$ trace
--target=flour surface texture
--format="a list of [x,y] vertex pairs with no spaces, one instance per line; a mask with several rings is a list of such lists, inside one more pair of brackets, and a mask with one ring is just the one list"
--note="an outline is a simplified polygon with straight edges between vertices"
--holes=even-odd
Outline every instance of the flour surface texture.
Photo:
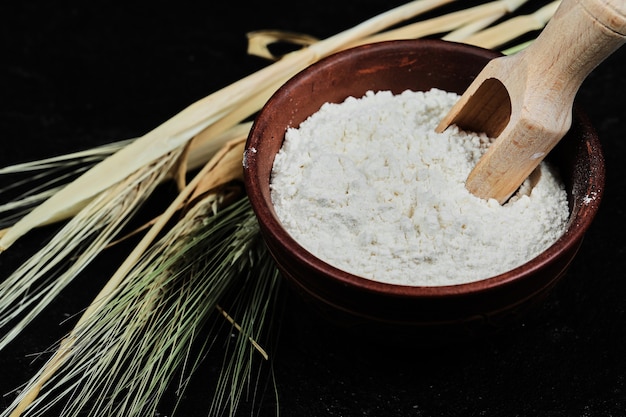
[[408,91],[395,95],[390,92],[370,92],[359,98],[350,97],[340,104],[326,104],[299,126],[288,130],[283,145],[274,162],[271,184],[271,196],[277,215],[288,232],[304,248],[333,266],[368,279],[404,285],[435,286],[456,284],[485,279],[521,265],[551,245],[565,230],[569,214],[566,193],[556,173],[544,162],[538,170],[505,205],[475,197],[464,186],[464,180],[489,145],[489,138],[460,130],[453,125],[440,135],[433,130],[458,98],[456,94],[435,89],[427,92]]

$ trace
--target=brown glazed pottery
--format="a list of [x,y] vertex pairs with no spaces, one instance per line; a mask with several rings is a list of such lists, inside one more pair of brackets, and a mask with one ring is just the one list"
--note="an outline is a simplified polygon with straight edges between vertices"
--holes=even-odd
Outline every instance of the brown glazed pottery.
[[377,282],[347,273],[325,263],[301,247],[283,228],[274,211],[270,195],[270,177],[275,154],[280,150],[286,128],[297,126],[326,102],[341,102],[348,96],[360,97],[369,90],[390,90],[397,94],[407,89],[424,91],[434,87],[461,94],[489,60],[499,55],[495,52],[471,46],[437,40],[411,40],[378,43],[353,48],[325,58],[302,71],[277,90],[258,115],[250,132],[244,158],[244,174],[247,193],[259,222],[262,235],[283,276],[301,296],[330,318],[348,325],[373,324],[438,329],[445,331],[448,326],[470,328],[487,323],[499,325],[512,317],[517,317],[544,295],[563,277],[598,209],[604,186],[604,160],[597,135],[585,116],[576,107],[572,129],[548,157],[559,169],[567,188],[571,213],[569,225],[564,235],[548,249],[523,265],[505,273],[476,282],[458,285],[433,287],[402,286]]

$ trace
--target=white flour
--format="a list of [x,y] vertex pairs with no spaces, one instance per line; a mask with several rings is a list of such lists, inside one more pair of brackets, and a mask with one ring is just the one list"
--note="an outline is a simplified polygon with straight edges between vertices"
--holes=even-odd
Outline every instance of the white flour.
[[507,271],[527,261],[551,245],[564,231],[569,214],[565,190],[547,164],[542,164],[538,182],[533,187],[528,183],[505,205],[475,197],[464,186],[465,179],[489,144],[488,137],[466,133],[453,126],[440,135],[434,132],[436,125],[458,99],[458,95],[437,90],[424,93],[408,91],[396,96],[389,92],[369,93],[361,99],[349,98],[342,104],[326,104],[299,127],[288,130],[282,149],[275,158],[271,185],[272,199],[278,216],[286,229],[304,248],[335,267],[369,279],[404,285],[437,286],[476,281]]

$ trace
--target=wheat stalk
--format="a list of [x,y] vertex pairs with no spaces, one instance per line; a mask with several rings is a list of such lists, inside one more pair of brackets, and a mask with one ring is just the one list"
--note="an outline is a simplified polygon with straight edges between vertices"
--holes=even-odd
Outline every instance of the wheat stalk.
[[[197,332],[207,320],[209,310],[214,313],[216,308],[239,332],[238,343],[226,358],[222,376],[218,382],[211,412],[217,414],[226,409],[235,410],[251,372],[251,352],[259,347],[256,343],[263,325],[253,326],[256,320],[264,321],[275,297],[276,272],[262,246],[256,249],[262,256],[250,264],[252,242],[258,242],[258,231],[245,221],[226,227],[230,232],[222,236],[220,227],[210,230],[207,235],[192,227],[200,212],[203,218],[220,219],[221,214],[242,207],[236,202],[216,211],[219,199],[216,190],[241,176],[241,140],[228,142],[188,185],[184,183],[182,172],[187,172],[194,146],[214,146],[214,139],[235,125],[247,132],[250,126],[239,123],[260,108],[265,101],[289,76],[327,54],[369,39],[391,25],[451,1],[420,0],[392,10],[328,39],[310,44],[301,50],[285,55],[276,63],[195,103],[162,125],[107,157],[16,223],[0,240],[0,246],[4,249],[29,230],[51,221],[72,217],[69,224],[76,220],[77,248],[83,237],[79,230],[92,224],[84,221],[90,211],[102,217],[108,210],[88,210],[106,197],[116,183],[125,189],[132,178],[156,162],[167,160],[150,184],[155,184],[167,178],[177,178],[182,190],[178,197],[154,224],[80,318],[76,326],[61,343],[49,361],[31,381],[13,405],[1,416],[40,415],[69,397],[64,409],[71,416],[90,410],[95,415],[139,415],[153,410],[169,381],[170,375],[158,369],[172,370],[189,362],[194,370],[198,362],[185,359]],[[469,39],[523,2],[497,1],[472,10],[471,18],[458,14],[436,20],[410,25],[403,29],[419,36],[445,24],[448,38]],[[197,285],[177,287],[177,291],[168,292],[169,284],[191,281],[207,275],[220,282],[202,314],[197,316],[199,304],[206,299]],[[51,285],[22,308],[6,309],[8,321],[22,314],[32,318],[27,309],[41,297],[40,306],[49,301],[68,281],[60,279],[59,286]],[[102,250],[103,244],[112,240],[112,232],[94,238],[99,244],[85,251],[68,277],[73,276]],[[242,291],[239,305],[227,312],[218,305],[234,281]],[[165,241],[155,241],[173,215],[187,207],[186,215],[165,234]],[[262,282],[236,281],[243,271],[254,267],[255,273],[264,270]],[[47,270],[43,264],[32,264],[32,284],[45,277]],[[144,359],[139,366],[129,368],[123,358],[127,355],[136,355]],[[197,248],[203,248],[208,255],[202,263],[195,257],[184,259]],[[515,34],[511,31],[497,40],[501,45]],[[118,232],[123,220],[118,223],[102,222]],[[104,389],[111,394],[100,400],[96,394]],[[255,220],[251,212],[244,210],[247,214],[239,219]],[[389,31],[385,36],[399,37],[401,32]],[[17,298],[7,289],[12,298],[6,305],[13,305]],[[64,228],[58,237],[62,241],[67,235]],[[124,315],[124,309],[130,307],[134,314]],[[226,248],[214,242],[232,242]],[[138,395],[125,395],[127,387]],[[60,258],[68,255],[54,248]],[[116,169],[128,163],[127,170]],[[139,334],[149,335],[146,341]],[[145,197],[149,190],[138,194]],[[15,336],[10,332],[6,341]],[[13,280],[13,287],[21,281]],[[131,209],[123,218],[130,217]]]
[[506,41],[513,40],[531,31],[541,30],[553,15],[561,1],[553,1],[530,14],[518,16],[512,18],[499,24],[481,31],[465,39],[466,43],[487,48],[494,48],[504,44]]
[[[407,25],[391,30],[379,32],[345,45],[340,50],[358,44],[395,39],[411,39],[443,33],[442,39],[468,43],[478,46],[493,48],[504,44],[523,34],[543,27],[554,11],[557,2],[547,5],[531,15],[515,17],[496,26],[485,29],[489,25],[523,5],[528,0],[498,0]],[[224,117],[209,125],[196,136],[204,138],[202,142],[208,146],[214,141],[213,136],[239,120],[243,119],[257,110],[267,97],[281,85],[284,79],[279,77],[274,83],[258,90],[252,89],[250,99],[230,111],[224,112]],[[320,41],[308,35],[273,30],[251,32],[247,34],[249,43],[248,53],[275,60],[283,57],[273,55],[267,46],[276,42],[293,42],[299,45],[309,46]],[[45,219],[40,216],[35,216],[12,230],[10,236],[0,240],[0,251],[9,246],[29,229],[64,219],[78,211],[80,204],[69,207],[72,203],[66,203],[63,210],[60,205],[56,210],[53,203],[48,203],[41,211],[53,212]],[[23,201],[13,201],[0,207],[0,213],[23,207],[30,208],[58,193],[60,188],[47,190],[35,196],[24,195]],[[12,172],[24,172],[31,169],[39,169],[33,164],[20,164],[0,170],[0,175]],[[24,209],[13,217],[5,219],[5,226],[13,223],[28,213],[29,209]],[[513,48],[507,49],[505,53],[515,53],[529,44],[525,43]],[[224,143],[216,140],[214,150]],[[98,188],[96,183],[91,193],[96,193]],[[5,234],[10,230],[1,230],[0,237]],[[423,11],[437,6],[427,5]],[[41,161],[41,167],[45,167],[45,161]],[[200,162],[196,156],[195,163]]]
[[[286,57],[192,104],[173,117],[98,164],[33,210],[14,225],[0,239],[0,251],[6,250],[18,239],[30,230],[40,225],[55,221],[69,210],[84,206],[91,199],[99,193],[144,166],[148,165],[161,156],[185,144],[198,134],[244,107],[248,109],[247,115],[241,114],[237,122],[249,116],[263,105],[276,86],[282,83],[302,69],[323,57],[339,50],[345,45],[391,26],[454,0],[417,0],[380,14],[362,23],[319,42]],[[234,121],[231,116],[231,123],[223,123],[213,130],[212,134],[219,134],[231,126]]]
[[[203,168],[177,197],[125,259],[95,299],[82,314],[75,327],[63,340],[55,353],[36,377],[23,392],[9,416],[20,416],[36,399],[44,386],[66,362],[72,356],[74,347],[80,340],[79,336],[82,326],[100,316],[101,310],[116,295],[126,278],[148,250],[153,242],[161,232],[172,217],[177,212],[189,202],[189,197],[193,196],[198,186],[207,183],[205,176],[220,177],[216,180],[208,182],[216,187],[224,184],[239,176],[241,171],[241,163],[232,174],[232,154],[242,155],[244,140],[240,138],[226,144]],[[180,226],[176,231],[184,236],[184,227]],[[12,335],[17,334],[21,327],[10,333]],[[161,170],[162,173],[169,173],[169,170]],[[226,168],[222,168],[222,163],[225,163]],[[80,217],[80,212],[73,220]]]
[[[87,317],[73,332],[71,346],[63,345],[64,366],[60,369],[53,359],[32,382],[31,386],[43,386],[40,381],[45,380],[48,393],[30,405],[27,415],[42,415],[65,398],[63,416],[73,417],[85,412],[92,416],[122,415],[128,417],[154,414],[160,399],[176,370],[185,362],[203,327],[228,293],[236,293],[234,305],[250,312],[238,326],[240,336],[232,360],[237,364],[225,368],[215,396],[214,408],[222,410],[225,406],[235,410],[254,361],[254,347],[248,342],[249,338],[260,339],[265,326],[264,318],[269,319],[278,284],[278,275],[258,235],[256,219],[245,197],[221,210],[221,196],[217,194],[206,197],[192,208],[162,239],[149,250],[119,284],[115,294],[99,307],[98,313]],[[14,415],[19,415],[26,406],[30,386],[16,401],[22,401],[22,406],[16,405]],[[188,379],[183,379],[178,388],[181,395]],[[199,364],[192,362],[188,373],[193,373]],[[201,343],[206,351],[213,344],[209,341]],[[55,368],[55,375],[45,374]],[[217,337],[217,330],[208,336]]]
[[0,176],[10,177],[11,181],[0,189],[0,196],[23,189],[27,189],[17,198],[0,205],[0,229],[9,227],[35,207],[60,190],[63,186],[98,162],[130,143],[129,139],[96,147],[82,151],[39,160],[16,164],[0,168]]
[[[160,182],[180,155],[180,150],[167,155],[140,170],[117,185],[102,193],[68,222],[42,249],[28,259],[16,270],[0,283],[0,327],[4,333],[0,335],[0,349],[2,349],[20,333],[113,239],[131,218],[141,204]],[[71,257],[77,257],[65,270],[60,270]],[[9,326],[13,320],[18,320],[17,324]]]
[[[40,204],[59,191],[79,175],[133,142],[136,139],[126,139],[84,150],[59,156],[10,165],[0,169],[0,176],[21,175],[26,177],[12,182],[0,189],[0,196],[18,188],[25,188],[29,191],[23,193],[17,198],[0,205],[0,227],[7,227],[12,225],[23,217],[34,207]],[[252,122],[242,122],[232,127],[219,135],[211,135],[206,130],[194,137],[189,146],[187,157],[184,162],[187,172],[197,170],[211,158],[228,142],[236,138],[245,137],[249,132]],[[64,216],[56,217],[54,221],[65,220],[72,217],[80,211],[76,205],[73,210],[64,211]],[[163,180],[171,179],[167,175]],[[7,230],[0,230],[1,235]]]
[[[528,1],[526,0],[497,0],[468,8],[459,10],[424,20],[411,23],[392,29],[376,33],[345,45],[342,49],[353,47],[369,43],[393,40],[413,39],[442,34],[442,39],[453,41],[462,41],[480,31],[502,17],[513,12]],[[286,55],[276,55],[269,49],[272,44],[281,43],[290,44],[295,47],[307,47],[318,42],[318,39],[307,34],[294,33],[289,31],[269,30],[260,30],[247,33],[248,43],[248,54],[275,61],[284,57]]]

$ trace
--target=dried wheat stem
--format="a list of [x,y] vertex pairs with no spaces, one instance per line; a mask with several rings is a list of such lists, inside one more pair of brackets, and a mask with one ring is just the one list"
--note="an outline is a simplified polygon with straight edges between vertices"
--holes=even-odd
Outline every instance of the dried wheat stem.
[[374,35],[353,44],[353,45],[383,41],[401,39],[413,39],[443,33],[457,29],[467,24],[478,21],[483,25],[492,19],[501,17],[515,10],[528,0],[498,0],[469,8],[460,10],[422,21],[410,24]]
[[560,1],[554,1],[542,7],[535,12],[527,15],[517,16],[507,20],[495,26],[483,30],[465,39],[466,43],[490,49],[494,48],[525,34],[535,30],[541,30],[553,15],[557,8]]
[[[0,338],[0,351],[29,323],[81,272],[88,263],[100,253],[123,227],[136,211],[137,208],[162,180],[164,174],[178,157],[178,153],[173,152],[132,175],[122,182],[102,193],[73,218],[43,247],[0,283],[0,327],[4,331]],[[60,273],[54,271],[72,256],[78,258]],[[20,320],[15,324],[11,324],[15,320]]]
[[[11,165],[0,169],[0,175],[17,174],[24,174],[28,172],[38,173],[24,180],[16,182],[0,190],[1,193],[11,188],[27,185],[34,180],[45,178],[53,178],[43,184],[30,189],[19,197],[0,206],[0,214],[11,213],[1,218],[0,225],[9,226],[15,223],[37,205],[42,203],[60,190],[70,181],[64,181],[71,177],[75,177],[97,163],[131,143],[135,139],[126,139],[91,149],[49,158]],[[198,169],[217,153],[224,144],[234,139],[246,136],[250,129],[252,122],[243,122],[236,125],[219,135],[214,135],[207,129],[194,137],[190,144],[187,158],[182,166],[186,166],[188,172]],[[60,216],[53,220],[58,221],[73,217],[79,212],[80,207],[76,206],[74,210],[67,210],[64,217]],[[71,171],[62,176],[55,175],[58,170]],[[9,227],[0,230],[0,238],[8,231]],[[186,173],[179,172],[177,176],[182,176]]]
[[[183,145],[203,130],[227,116],[245,103],[260,90],[264,91],[271,86],[285,81],[299,71],[322,57],[337,51],[346,45],[427,11],[456,0],[416,0],[376,16],[358,25],[292,54],[192,104],[173,117],[92,168],[55,195],[29,213],[4,234],[0,240],[0,251],[5,250],[21,236],[35,227],[53,221],[60,216],[66,216],[68,211],[73,211],[75,206],[82,207],[95,195],[166,153]],[[231,126],[223,125],[218,133]]]
[[122,281],[145,252],[175,213],[186,203],[193,194],[197,186],[203,182],[205,176],[216,175],[222,175],[223,171],[218,169],[223,160],[225,155],[229,155],[233,150],[242,145],[242,140],[232,143],[227,143],[221,151],[212,158],[177,197],[138,243],[95,298],[93,302],[85,309],[72,331],[63,340],[59,348],[45,366],[35,381],[29,386],[9,417],[19,417],[27,407],[36,399],[45,383],[54,375],[63,364],[72,350],[72,346],[76,341],[76,331],[94,315],[115,293],[119,285]]
[[278,42],[282,42],[293,45],[306,46],[319,42],[319,39],[309,35],[287,31],[275,30],[258,30],[247,33],[248,44],[247,53],[250,55],[257,56],[271,60],[276,60],[283,56],[277,56],[268,49],[268,45],[270,45]]
[[[241,332],[241,327],[221,306],[217,305],[216,308],[224,317],[228,322],[232,324],[235,329]],[[257,351],[262,355],[265,360],[269,360],[269,356],[267,353],[252,337],[248,336],[248,339]]]
[[[504,16],[513,12],[529,0],[497,0],[469,8],[455,11],[428,19],[409,24],[393,29],[377,33],[349,44],[345,45],[344,49],[368,43],[395,40],[420,38],[439,34],[443,34],[442,39],[452,41],[462,41],[469,36],[487,27]],[[308,35],[276,30],[268,30],[248,32],[248,53],[261,57],[273,60],[277,60],[283,57],[273,54],[269,49],[269,45],[279,42],[292,43],[290,44],[305,46],[313,44],[320,41]]]

